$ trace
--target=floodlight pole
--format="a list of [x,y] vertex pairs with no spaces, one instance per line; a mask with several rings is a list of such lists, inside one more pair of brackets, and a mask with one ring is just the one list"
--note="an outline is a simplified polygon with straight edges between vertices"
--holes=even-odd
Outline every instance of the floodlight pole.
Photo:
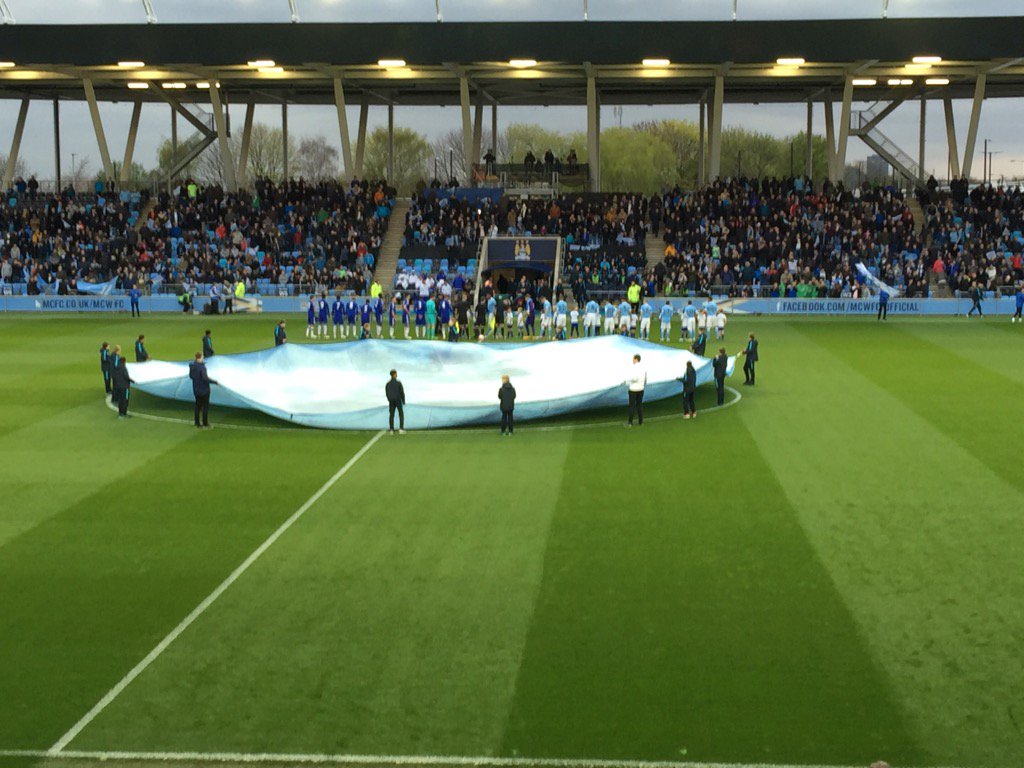
[[142,2],[146,16],[146,20],[148,24],[154,24],[158,21],[154,11],[151,0],[142,0]]
[[887,18],[888,8],[889,4],[889,0],[882,0],[882,18],[885,19]]
[[6,0],[0,0],[0,15],[2,18],[4,24],[14,24],[15,20],[7,4]]
[[737,20],[737,10],[738,0],[733,0],[732,5],[732,20],[735,21]]
[[441,8],[440,0],[435,0],[436,19],[437,23],[443,23],[443,18]]
[[588,6],[588,0],[583,0],[583,18],[584,22],[589,21]]
[[298,0],[289,0],[289,5],[292,23],[298,23],[300,20],[298,8]]

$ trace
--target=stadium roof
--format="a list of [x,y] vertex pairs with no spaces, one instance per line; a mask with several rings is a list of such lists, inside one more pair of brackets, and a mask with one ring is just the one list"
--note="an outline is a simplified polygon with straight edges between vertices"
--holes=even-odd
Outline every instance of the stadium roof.
[[[14,25],[0,26],[0,98],[42,98],[83,99],[82,78],[92,80],[98,100],[161,100],[154,89],[174,82],[177,100],[206,102],[210,98],[198,83],[218,82],[233,102],[333,104],[333,77],[343,77],[348,100],[407,105],[459,105],[461,75],[487,100],[510,105],[578,105],[586,102],[586,79],[595,76],[603,104],[693,103],[704,99],[716,75],[726,75],[725,102],[797,102],[820,99],[827,89],[841,89],[846,77],[875,78],[876,85],[858,90],[858,99],[886,99],[927,91],[959,98],[972,96],[976,75],[988,74],[986,98],[1024,96],[1023,17],[868,20],[609,22],[518,22],[323,24],[198,24],[92,25]],[[149,90],[128,90],[129,81],[149,82]],[[940,62],[914,64],[914,57],[940,57]],[[536,65],[512,67],[511,59],[530,60]],[[404,65],[380,66],[381,59],[400,60]],[[777,63],[783,58],[804,59],[799,65]],[[928,79],[948,79],[948,85],[927,85]],[[117,62],[141,62],[144,66],[127,69]],[[260,68],[248,64],[262,60],[273,65]]]

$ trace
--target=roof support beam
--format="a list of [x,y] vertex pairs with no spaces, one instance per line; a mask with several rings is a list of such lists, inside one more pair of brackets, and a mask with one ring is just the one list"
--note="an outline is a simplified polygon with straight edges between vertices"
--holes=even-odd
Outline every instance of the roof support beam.
[[388,104],[388,143],[387,166],[387,182],[392,185],[395,185],[394,177],[395,167],[394,118],[394,104],[392,100]]
[[943,103],[948,151],[948,159],[950,171],[950,178],[958,178],[960,175],[960,166],[959,153],[955,129],[955,123],[952,105],[952,99],[946,95],[943,99]]
[[247,169],[251,143],[251,137],[253,124],[255,103],[250,99],[246,106],[239,152],[238,164],[237,181],[240,189],[249,189],[248,171]]
[[722,127],[722,116],[724,96],[724,76],[720,74],[715,76],[709,128],[709,178],[712,182],[719,177],[721,173]]
[[110,156],[92,81],[87,78],[82,81],[96,137],[104,174],[109,183],[114,180],[113,167]]
[[213,111],[222,164],[223,183],[227,192],[237,192],[237,186],[235,168],[227,133],[227,125],[219,87],[216,83],[211,83],[209,90],[210,98]]
[[592,71],[588,69],[587,80],[587,128],[588,164],[590,171],[590,191],[595,192],[600,191],[600,107],[599,94],[595,77]]
[[10,151],[8,154],[6,166],[3,179],[3,191],[5,192],[11,188],[17,162],[29,105],[29,98],[24,98],[21,103],[16,123]]
[[354,178],[362,180],[363,176],[364,161],[368,112],[368,104],[365,94],[360,102],[360,107],[355,155],[353,174]]
[[136,100],[133,107],[122,165],[120,171],[120,182],[122,187],[129,181],[131,168],[141,112],[142,104],[141,100]]
[[830,91],[826,91],[823,100],[824,115],[826,142],[827,164],[827,177],[829,181],[834,181],[836,174],[835,170],[836,160],[834,117],[832,98]]
[[844,85],[839,131],[836,153],[835,181],[842,181],[845,170],[848,141],[850,130],[850,121],[852,104],[853,88],[852,78],[847,76]]
[[459,80],[461,112],[462,120],[463,161],[464,169],[464,181],[467,186],[472,186],[472,170],[473,128],[471,120],[471,110],[468,78],[464,75],[460,75]]
[[[174,112],[184,118],[198,131],[205,137],[216,137],[216,133],[212,131],[191,112],[184,108],[178,100],[173,97],[157,82],[153,81],[149,81],[149,91],[154,93],[168,104]],[[210,90],[214,90],[215,83],[211,83]]]
[[985,95],[987,76],[983,72],[977,76],[971,113],[968,128],[965,151],[962,166],[962,175],[969,179],[971,171],[973,156],[975,152],[978,128],[981,110]]
[[354,176],[354,168],[351,145],[351,141],[348,123],[343,80],[340,75],[333,78],[334,96],[341,143],[343,168],[342,177],[346,180],[351,180]]
[[805,165],[804,174],[811,182],[813,187],[813,102],[809,99],[807,103],[806,129],[805,136]]
[[472,142],[472,153],[471,164],[478,164],[481,156],[482,128],[483,118],[483,97],[478,90],[474,112],[474,118]]

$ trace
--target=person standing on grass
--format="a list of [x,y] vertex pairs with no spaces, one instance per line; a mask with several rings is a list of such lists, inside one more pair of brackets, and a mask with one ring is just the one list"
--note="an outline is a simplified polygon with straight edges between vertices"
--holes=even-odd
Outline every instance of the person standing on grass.
[[129,291],[130,306],[131,312],[131,317],[141,317],[140,305],[141,291],[138,284],[133,284],[132,288]]
[[146,362],[149,358],[148,352],[146,351],[144,341],[144,335],[139,335],[135,344],[135,355],[136,359],[135,362],[139,363]]
[[100,358],[101,372],[103,376],[105,393],[109,395],[112,393],[111,374],[111,353],[108,342],[104,341],[101,346],[100,353]]
[[706,327],[702,327],[699,331],[697,337],[691,346],[691,350],[695,355],[704,356],[706,350],[707,336],[707,332]]
[[340,295],[336,294],[331,306],[331,312],[333,332],[333,338],[338,340],[339,336],[344,337],[344,305]]
[[745,358],[743,369],[745,377],[744,385],[755,386],[755,365],[758,360],[758,342],[753,333],[750,333],[748,342],[744,350],[740,352]]
[[717,405],[721,407],[724,403],[725,385],[725,379],[727,374],[728,360],[725,347],[719,349],[718,355],[713,359],[713,372],[716,385]]
[[306,338],[315,338],[316,307],[316,299],[311,295],[309,299],[307,310],[307,319]]
[[219,383],[209,378],[202,353],[196,353],[194,362],[189,365],[189,376],[192,382],[193,392],[195,401],[194,412],[194,425],[198,428],[209,428],[208,416],[211,390],[211,385]]
[[629,401],[628,420],[627,427],[633,427],[634,417],[637,417],[639,427],[643,424],[642,402],[647,380],[646,371],[641,363],[641,356],[637,353],[633,358],[633,362],[625,383],[627,387]]
[[508,374],[501,377],[502,384],[498,392],[499,405],[501,416],[501,436],[507,435],[512,436],[514,432],[514,407],[516,396],[516,390],[511,384]]
[[1015,295],[1015,306],[1016,310],[1010,321],[1012,322],[1022,322],[1022,311],[1024,311],[1024,283],[1020,283],[1017,287]]
[[283,345],[287,342],[287,336],[285,328],[286,323],[282,320],[276,325],[274,332],[274,339],[275,347]]
[[120,418],[129,418],[128,409],[130,394],[130,386],[132,382],[127,369],[127,362],[122,354],[120,345],[115,345],[111,361],[112,402],[118,406],[118,414]]
[[983,297],[983,293],[979,283],[975,281],[970,292],[970,297],[972,301],[972,305],[967,317],[970,317],[977,310],[979,317],[983,317],[981,302]]
[[695,403],[694,399],[696,386],[696,371],[691,361],[687,360],[685,374],[679,380],[683,385],[683,396],[684,418],[689,419],[696,417]]
[[385,392],[388,403],[389,411],[389,432],[393,434],[395,432],[394,423],[396,410],[399,416],[399,434],[404,434],[404,410],[405,398],[404,387],[397,377],[397,371],[393,369],[390,372],[390,377],[385,387]]
[[672,320],[675,313],[674,309],[671,303],[666,301],[662,306],[659,312],[660,338],[661,342],[669,342]]
[[212,341],[211,330],[207,329],[204,333],[202,340],[202,354],[204,359],[207,359],[215,355]]
[[888,293],[883,289],[879,294],[879,302],[877,314],[877,320],[887,320]]
[[432,295],[427,298],[425,305],[426,334],[428,340],[434,339],[436,335],[438,319],[437,312],[437,305]]

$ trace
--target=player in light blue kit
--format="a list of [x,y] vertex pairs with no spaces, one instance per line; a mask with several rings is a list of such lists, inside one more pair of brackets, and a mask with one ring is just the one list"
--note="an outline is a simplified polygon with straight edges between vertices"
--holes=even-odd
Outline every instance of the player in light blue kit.
[[624,298],[618,306],[618,321],[619,331],[622,336],[629,336],[630,323],[631,307],[628,301]]
[[692,301],[688,301],[682,312],[681,342],[695,335],[696,319],[696,308],[692,305]]
[[566,332],[568,309],[567,301],[561,296],[557,301],[555,307],[555,338],[561,340],[566,339]]
[[660,338],[662,342],[669,342],[672,320],[675,313],[674,309],[671,303],[666,301],[662,306],[659,312],[660,332]]
[[487,300],[486,336],[496,336],[497,332],[497,299],[492,293]]
[[653,312],[653,308],[647,299],[645,298],[639,309],[640,324],[639,325],[639,332],[641,340],[649,340],[650,333],[651,319]]
[[600,311],[600,305],[594,299],[590,299],[586,304],[584,310],[584,333],[585,337],[589,337],[596,336],[598,332],[598,319]]
[[615,329],[617,310],[616,306],[612,301],[608,300],[604,306],[604,320],[603,335],[610,335],[614,333]]
[[553,312],[551,302],[545,297],[542,302],[541,315],[541,321],[540,336],[543,338],[548,338],[552,330],[552,318]]

